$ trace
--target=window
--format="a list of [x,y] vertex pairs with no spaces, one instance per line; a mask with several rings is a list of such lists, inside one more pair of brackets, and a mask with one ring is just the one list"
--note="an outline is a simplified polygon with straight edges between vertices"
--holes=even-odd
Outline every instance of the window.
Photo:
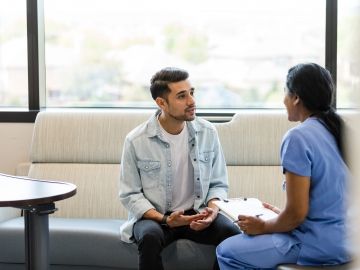
[[355,108],[359,104],[355,104],[356,100],[360,100],[355,98],[357,96],[359,99],[360,92],[360,52],[359,48],[360,40],[360,1],[355,0],[338,1],[338,41],[337,78],[338,76],[337,85],[337,108]]
[[131,0],[126,1],[110,0],[87,1],[83,0],[53,0],[44,2],[45,30],[46,88],[46,107],[150,107],[154,105],[148,90],[150,77],[155,72],[165,66],[175,66],[184,68],[190,72],[190,78],[195,87],[198,107],[205,108],[282,108],[283,85],[288,68],[300,62],[316,62],[325,66],[325,26],[326,0],[274,0],[251,0],[247,1],[229,0],[184,0],[177,4],[164,0]]
[[27,109],[28,105],[28,85],[27,50],[27,37],[26,14],[26,1],[0,0],[0,109],[3,110]]

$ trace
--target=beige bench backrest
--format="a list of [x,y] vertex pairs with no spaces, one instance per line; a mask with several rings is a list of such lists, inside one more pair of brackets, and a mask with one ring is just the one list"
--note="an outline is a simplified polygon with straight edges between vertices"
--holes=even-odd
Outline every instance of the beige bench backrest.
[[[31,151],[31,163],[29,177],[59,180],[71,182],[78,186],[78,191],[77,195],[67,200],[57,203],[59,210],[55,215],[64,217],[125,218],[127,214],[118,200],[118,185],[122,147],[125,136],[133,128],[147,119],[150,114],[113,111],[95,112],[41,112],[36,119]],[[281,171],[279,156],[279,148],[282,137],[287,130],[295,125],[287,121],[286,115],[279,113],[260,114],[252,113],[236,114],[231,121],[227,123],[216,124],[228,167],[231,198],[237,196],[257,197],[280,206],[284,204],[285,195],[281,188],[283,177]]]

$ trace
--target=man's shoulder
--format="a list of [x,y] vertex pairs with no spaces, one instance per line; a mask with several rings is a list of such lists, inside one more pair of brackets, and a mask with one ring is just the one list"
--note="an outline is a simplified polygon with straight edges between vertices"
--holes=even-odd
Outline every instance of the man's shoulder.
[[205,130],[214,131],[216,132],[216,129],[213,123],[209,122],[209,121],[199,117],[196,117],[194,121],[194,123],[196,126],[196,127],[198,130],[199,131]]
[[130,141],[132,141],[138,138],[143,136],[147,136],[149,121],[149,120],[146,121],[140,124],[133,129],[126,135],[126,139]]

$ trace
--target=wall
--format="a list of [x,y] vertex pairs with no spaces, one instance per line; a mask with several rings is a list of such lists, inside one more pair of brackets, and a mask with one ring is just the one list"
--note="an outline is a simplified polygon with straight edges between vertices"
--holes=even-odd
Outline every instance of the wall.
[[[352,159],[351,164],[352,162],[352,172],[354,176],[352,189],[353,193],[353,199],[352,203],[355,207],[355,212],[356,214],[352,216],[355,217],[352,221],[353,223],[351,227],[356,228],[355,231],[357,234],[357,239],[354,246],[359,247],[360,245],[360,218],[358,214],[360,211],[360,182],[359,184],[360,176],[360,168],[359,164],[360,154],[360,117],[359,115],[354,121],[355,130],[352,135],[353,135],[351,142],[353,146]],[[356,269],[360,269],[360,248],[356,248],[356,252],[355,254],[357,259],[357,263],[355,265]]]
[[[350,203],[350,209],[354,209],[350,213],[350,218],[352,223],[350,227],[351,233],[351,238],[354,242],[355,250],[356,262],[353,267],[353,269],[360,269],[360,221],[360,215],[357,213],[360,213],[360,165],[360,128],[360,111],[358,111],[357,117],[353,119],[352,125],[354,129],[351,134],[351,138],[349,143],[352,151],[350,152],[351,156],[350,162],[351,172],[353,177],[352,180],[352,185],[350,186],[352,194],[352,199]],[[360,94],[358,94],[357,100],[357,104],[360,105]],[[355,239],[352,237],[352,233],[355,233],[357,237]]]
[[29,155],[30,145],[32,137],[33,127],[34,123],[0,123],[0,172],[7,174],[15,174],[16,166],[20,163],[25,162],[29,162]]

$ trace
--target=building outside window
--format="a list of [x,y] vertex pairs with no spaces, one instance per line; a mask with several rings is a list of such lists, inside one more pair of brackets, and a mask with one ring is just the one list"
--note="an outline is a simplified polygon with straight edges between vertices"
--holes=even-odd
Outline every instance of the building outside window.
[[343,1],[338,1],[338,41],[337,78],[338,76],[337,85],[337,108],[356,108],[359,104],[355,103],[360,94],[360,52],[359,48],[360,40],[360,0],[345,0]]
[[28,103],[28,83],[27,74],[28,70],[27,65],[27,36],[26,13],[26,1],[0,0],[0,110],[12,110],[27,109]]
[[[325,66],[325,14],[326,0],[273,0],[225,1],[183,0],[181,9],[164,0],[138,0],[128,1],[104,0],[88,1],[52,0],[38,2],[44,5],[44,28],[40,30],[45,32],[45,69],[39,72],[46,75],[46,107],[52,108],[81,107],[150,107],[154,106],[148,91],[149,79],[154,72],[165,66],[177,66],[188,70],[195,86],[198,108],[282,108],[283,85],[288,68],[300,62],[315,62]],[[26,1],[0,0],[0,110],[26,110],[28,106],[28,75],[26,19]],[[360,42],[360,0],[355,0],[338,1],[337,108],[355,108],[354,95],[359,95],[360,79],[360,56],[357,46]]]
[[300,62],[314,62],[325,65],[325,0],[312,1],[308,0],[253,0],[249,1],[227,0],[220,1],[210,0],[183,0],[180,5],[175,5],[165,0],[139,0],[123,1],[111,0],[87,1],[53,0],[44,2],[46,67],[46,107],[149,107],[154,106],[148,90],[150,76],[162,67],[175,66],[187,69],[195,86],[198,107],[205,108],[282,108],[283,85],[288,68]]

